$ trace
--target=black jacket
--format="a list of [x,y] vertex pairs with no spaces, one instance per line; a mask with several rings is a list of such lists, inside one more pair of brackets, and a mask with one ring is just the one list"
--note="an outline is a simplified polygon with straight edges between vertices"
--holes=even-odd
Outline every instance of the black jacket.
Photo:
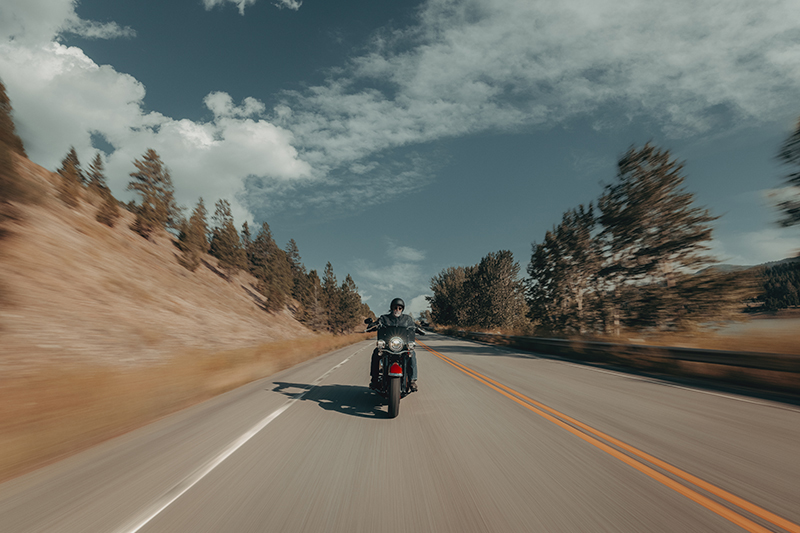
[[399,317],[395,317],[391,312],[380,316],[378,320],[379,327],[384,326],[406,327],[412,329],[416,327],[415,323],[410,315],[403,314]]

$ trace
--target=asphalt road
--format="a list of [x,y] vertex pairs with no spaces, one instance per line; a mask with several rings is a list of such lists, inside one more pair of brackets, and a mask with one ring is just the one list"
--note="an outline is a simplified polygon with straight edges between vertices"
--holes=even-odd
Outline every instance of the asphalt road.
[[419,346],[420,391],[402,400],[399,418],[388,419],[384,400],[368,390],[369,341],[337,351],[226,394],[0,486],[0,532],[402,532],[491,532],[800,531],[800,407],[666,382],[434,335],[421,339],[431,350]]

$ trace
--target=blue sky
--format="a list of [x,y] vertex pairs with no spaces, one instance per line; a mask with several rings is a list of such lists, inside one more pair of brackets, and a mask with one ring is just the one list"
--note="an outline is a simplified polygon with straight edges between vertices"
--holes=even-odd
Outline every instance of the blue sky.
[[774,153],[800,116],[800,4],[795,0],[738,1],[562,0],[401,1],[191,0],[112,2],[97,0],[4,0],[0,6],[0,76],[13,103],[18,130],[32,160],[54,171],[73,144],[85,164],[101,149],[113,192],[123,199],[133,161],[150,146],[159,152],[171,171],[180,203],[191,208],[201,195],[209,206],[222,197],[231,201],[236,222],[269,223],[280,245],[294,237],[307,268],[320,270],[330,260],[340,281],[350,272],[373,311],[384,312],[393,296],[404,297],[413,313],[422,309],[430,278],[448,266],[475,264],[486,253],[509,248],[525,271],[533,241],[540,241],[567,209],[592,202],[615,176],[615,160],[631,146],[652,141],[686,162],[686,188],[716,216],[714,251],[725,263],[752,264],[781,259],[800,249],[798,230],[777,228],[769,193],[782,182]]

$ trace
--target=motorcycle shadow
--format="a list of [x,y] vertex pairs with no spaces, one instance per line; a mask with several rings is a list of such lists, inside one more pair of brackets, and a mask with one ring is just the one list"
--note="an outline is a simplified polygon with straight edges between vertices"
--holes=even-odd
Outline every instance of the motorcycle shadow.
[[383,405],[383,399],[365,386],[345,385],[337,384],[312,386],[308,384],[281,382],[275,382],[276,387],[272,390],[283,394],[290,398],[295,398],[304,393],[300,401],[314,401],[323,409],[363,418],[387,418],[388,414]]

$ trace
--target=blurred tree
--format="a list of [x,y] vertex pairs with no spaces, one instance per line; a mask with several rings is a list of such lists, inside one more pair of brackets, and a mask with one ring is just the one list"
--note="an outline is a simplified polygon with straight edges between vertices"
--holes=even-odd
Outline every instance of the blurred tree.
[[184,220],[179,237],[179,247],[183,253],[180,262],[187,270],[194,271],[200,265],[203,254],[207,253],[209,246],[207,235],[208,235],[207,211],[205,207],[203,198],[201,196],[188,221]]
[[351,276],[348,273],[345,280],[339,288],[338,303],[338,307],[337,311],[333,316],[334,321],[331,325],[333,331],[342,334],[357,327],[362,319],[360,315],[362,310],[361,298],[358,292],[358,289]]
[[99,198],[103,197],[104,193],[108,188],[106,182],[106,178],[104,174],[104,166],[101,154],[98,151],[90,164],[89,169],[86,174],[86,178],[88,182],[88,187],[89,191]]
[[339,323],[338,310],[339,312],[339,295],[340,293],[336,278],[331,263],[327,261],[321,282],[321,305],[327,316],[327,326],[333,332],[335,325]]
[[519,277],[520,266],[514,261],[512,252],[504,250],[495,253],[489,253],[472,269],[468,272],[464,284],[464,294],[469,316],[467,323],[484,329],[503,328],[514,328],[522,326],[525,321],[526,309],[523,284]]
[[177,225],[180,212],[174,200],[174,189],[169,172],[164,165],[160,157],[154,149],[148,149],[140,160],[134,160],[135,171],[129,174],[133,179],[128,186],[128,190],[132,190],[140,194],[141,204],[135,207],[136,219],[131,228],[147,239],[154,231],[166,229]]
[[0,223],[15,216],[10,202],[25,202],[34,200],[35,194],[31,186],[20,178],[16,168],[16,156],[27,157],[21,140],[16,132],[13,117],[13,110],[4,86],[0,81]]
[[778,159],[785,165],[794,169],[784,178],[787,186],[784,191],[786,198],[778,203],[778,207],[784,214],[784,218],[779,221],[782,226],[787,227],[800,224],[800,119],[795,130],[786,140],[779,150]]
[[259,281],[258,290],[266,298],[268,310],[276,310],[283,306],[291,292],[292,282],[292,274],[286,254],[279,248],[273,239],[269,225],[264,222],[255,238],[251,241],[247,251],[247,260],[250,265],[250,271]]
[[215,204],[215,213],[213,217],[215,224],[210,243],[210,254],[218,259],[219,264],[229,278],[237,270],[246,268],[247,262],[246,252],[241,244],[231,211],[230,203],[226,200],[222,199]]
[[460,267],[448,267],[431,279],[430,287],[433,292],[433,296],[426,296],[426,300],[430,303],[432,319],[438,324],[449,326],[461,325],[466,319],[464,285],[467,275],[467,268]]
[[59,198],[70,207],[77,207],[81,197],[83,188],[82,184],[84,180],[75,148],[71,147],[61,164],[57,172],[61,179],[58,189]]
[[549,331],[562,333],[583,332],[590,328],[594,320],[593,307],[597,276],[600,265],[593,233],[596,224],[591,203],[586,210],[582,205],[565,213],[560,224],[551,231],[547,232],[542,243],[532,245],[533,253],[527,270],[530,277],[527,281],[527,298],[531,320]]
[[113,227],[120,215],[119,204],[117,200],[109,190],[105,189],[102,195],[102,202],[95,216],[96,220],[110,227]]
[[[632,148],[619,160],[617,181],[606,186],[598,204],[602,229],[599,244],[604,256],[604,264],[599,274],[603,281],[609,306],[605,320],[610,330],[619,335],[621,326],[636,327],[672,328],[683,322],[683,308],[697,304],[684,299],[695,291],[686,292],[677,287],[678,280],[689,282],[685,275],[703,266],[717,263],[716,259],[706,254],[712,231],[710,223],[718,219],[703,208],[692,207],[693,195],[683,189],[683,165],[673,160],[669,152],[647,144],[639,150]],[[704,298],[715,299],[724,288],[706,284]]]
[[104,166],[101,154],[97,152],[92,162],[86,175],[88,183],[88,189],[92,198],[99,199],[100,204],[95,216],[96,220],[111,227],[115,225],[116,221],[120,215],[119,207],[119,203],[111,192],[106,183],[106,178],[104,174]]

